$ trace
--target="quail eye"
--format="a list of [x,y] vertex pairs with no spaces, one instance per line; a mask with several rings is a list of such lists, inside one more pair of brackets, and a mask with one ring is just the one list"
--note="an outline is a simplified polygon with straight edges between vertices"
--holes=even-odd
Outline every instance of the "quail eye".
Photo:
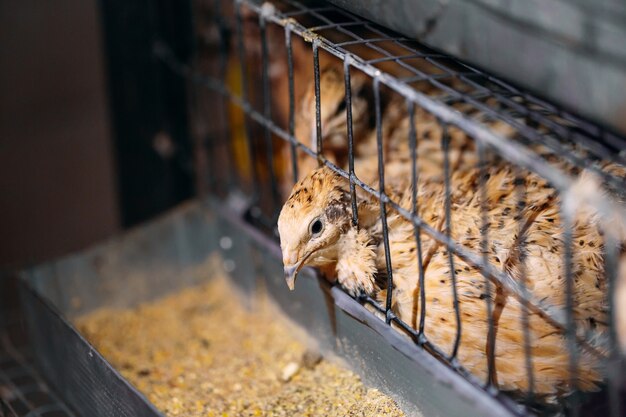
[[314,236],[319,235],[322,231],[324,227],[322,220],[318,218],[313,221],[310,226],[310,232],[312,236]]

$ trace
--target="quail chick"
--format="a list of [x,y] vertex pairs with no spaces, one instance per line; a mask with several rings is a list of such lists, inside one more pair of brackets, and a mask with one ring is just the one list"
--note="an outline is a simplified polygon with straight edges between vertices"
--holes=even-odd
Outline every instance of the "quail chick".
[[[321,70],[319,82],[320,94],[320,113],[321,135],[323,156],[337,165],[342,166],[346,164],[348,152],[347,125],[345,94],[345,86],[343,70],[335,66],[328,66]],[[356,72],[351,78],[351,95],[353,139],[357,144],[363,135],[370,131],[373,125],[373,121],[369,111],[373,98],[371,89],[367,84],[365,75]],[[315,85],[313,79],[307,87],[299,104],[295,118],[295,137],[317,154],[317,139]],[[305,175],[318,166],[318,161],[301,150],[297,150],[298,179],[302,179]],[[284,197],[288,196],[292,186],[293,174],[290,163],[282,185]],[[284,146],[284,161],[291,161],[291,151],[290,146]]]
[[[626,221],[625,198],[622,190],[608,189],[602,186],[602,182],[597,175],[584,171],[569,192],[571,196],[570,204],[579,208],[577,209],[587,211],[588,215],[602,219],[599,223],[605,236],[618,244],[617,255],[616,275],[613,290],[610,296],[613,298],[614,320],[618,346],[622,353],[626,355]],[[626,179],[626,167],[612,163],[602,163],[600,166],[603,171],[617,178]],[[603,207],[603,213],[600,212],[598,202],[612,202],[610,206]]]
[[[318,267],[331,276],[335,276],[346,289],[353,294],[363,291],[371,293],[375,291],[374,282],[376,249],[376,245],[367,232],[366,228],[357,229],[351,225],[349,195],[346,191],[346,180],[332,173],[328,167],[322,167],[311,172],[297,183],[281,211],[278,221],[286,282],[290,289],[294,289],[296,276],[300,269],[306,265]],[[364,201],[359,212],[370,226],[376,222],[375,209]]]
[[[384,298],[385,290],[376,284],[376,276],[386,274],[378,201],[362,196],[358,205],[359,227],[353,225],[347,181],[325,167],[314,171],[297,184],[282,210],[278,222],[286,279],[290,288],[294,287],[296,274],[305,264],[320,267],[325,273],[337,277],[338,282],[352,295],[363,293]],[[520,282],[523,270],[527,288],[534,298],[542,300],[541,307],[549,313],[559,315],[564,307],[563,233],[559,216],[559,199],[536,174],[526,173],[523,184],[530,204],[515,219],[517,204],[515,175],[506,165],[489,167],[486,181],[489,230],[488,262],[515,282]],[[480,269],[458,257],[453,256],[462,331],[457,356],[459,362],[477,376],[487,379],[487,297],[494,303],[493,319],[496,330],[494,382],[503,390],[524,392],[529,389],[525,366],[524,333],[521,325],[522,307],[515,297],[493,284],[489,292]],[[600,235],[593,219],[577,216],[574,223],[573,237],[580,247],[573,255],[575,318],[580,334],[591,332],[601,352],[606,328],[606,299]],[[449,354],[457,334],[448,250],[426,234],[422,234],[422,250],[426,301],[425,332],[429,340]],[[565,338],[560,331],[538,314],[530,310],[528,318],[535,394],[548,401],[570,392],[568,366],[569,357]],[[419,278],[413,225],[394,210],[390,210],[388,218],[391,261],[394,283],[392,303],[394,311],[401,319],[416,329],[419,315]],[[478,170],[460,172],[452,179],[450,237],[475,252],[480,247],[482,221],[480,196],[475,192]],[[445,195],[440,182],[427,182],[417,192],[420,218],[437,230],[445,232]],[[602,377],[600,361],[592,354],[580,351],[576,384],[579,389],[590,391],[597,389]],[[393,197],[405,210],[411,207],[410,189]]]
[[[335,65],[327,65],[320,73],[319,85],[320,91],[320,115],[322,150],[323,156],[334,164],[347,170],[348,166],[348,148],[346,103],[344,69]],[[377,165],[377,133],[375,127],[375,117],[374,94],[370,78],[355,70],[350,76],[351,86],[352,128],[353,135],[355,170],[356,175],[366,183],[371,185],[378,178]],[[384,163],[395,163],[388,177],[407,177],[410,171],[408,142],[409,124],[405,101],[398,96],[381,90],[380,99],[382,116],[381,133],[384,140]],[[313,151],[317,153],[317,139],[315,85],[312,79],[297,107],[294,136]],[[432,166],[437,157],[432,157],[436,152],[441,160],[441,128],[437,125],[434,117],[421,110],[417,110],[415,122],[419,126],[418,141],[425,141],[419,154],[427,155]],[[318,162],[303,151],[297,150],[298,180],[318,166]],[[290,166],[283,182],[283,196],[288,196],[291,189],[293,173]],[[452,147],[460,148],[470,141],[453,133]],[[284,161],[291,161],[290,146],[284,146]]]
[[[370,186],[378,179],[378,150],[373,87],[370,80],[361,72],[354,72],[351,76],[352,121],[355,173],[358,178]],[[348,170],[348,148],[344,69],[330,64],[320,72],[320,116],[323,147],[323,156],[340,167]],[[381,88],[380,94],[382,147],[385,176],[397,187],[406,187],[411,171],[409,138],[411,129],[406,100]],[[443,181],[443,147],[444,127],[433,115],[417,106],[413,119],[416,142],[417,163],[420,171],[418,188],[421,183],[436,180]],[[297,111],[295,135],[315,152],[317,151],[314,83],[310,82]],[[449,140],[449,156],[451,171],[455,171],[473,168],[477,162],[474,142],[458,128],[451,126],[446,129]],[[302,151],[298,151],[299,179],[318,166],[318,162]],[[513,128],[502,122],[489,122],[490,128],[505,137],[513,136]],[[453,107],[471,117],[479,117],[480,113],[467,104],[454,102]],[[283,183],[283,195],[288,197],[293,174],[289,168],[287,177]],[[421,91],[434,96],[440,91],[431,87]],[[285,160],[290,161],[291,157],[286,155]],[[287,146],[284,151],[290,152]]]
[[[520,302],[492,283],[489,292],[480,270],[457,256],[453,256],[453,272],[450,263],[449,254],[446,246],[438,246],[430,258],[425,272],[426,312],[426,336],[450,354],[457,331],[452,297],[451,276],[455,275],[462,330],[458,353],[458,360],[482,379],[487,379],[487,297],[494,307],[492,318],[496,334],[495,353],[495,368],[491,380],[505,390],[528,391],[529,381],[525,366],[524,338],[521,321],[523,308]],[[526,287],[534,299],[541,300],[541,308],[560,318],[565,305],[564,232],[559,209],[561,201],[545,181],[532,173],[524,173],[522,186],[526,190],[528,203],[517,215],[516,177],[509,166],[497,166],[487,170],[485,207],[487,211],[488,241],[487,257],[490,264],[518,284],[524,278]],[[602,249],[602,239],[596,219],[577,212],[573,226],[572,273],[575,281],[574,298],[574,316],[580,336],[591,335],[599,350],[604,352],[607,320],[606,286]],[[536,312],[528,311],[528,317],[533,390],[549,401],[574,389],[569,384],[568,360],[569,355],[564,336]],[[450,238],[475,252],[480,246],[482,220],[480,194],[476,193],[478,172],[471,172],[462,180],[468,184],[466,191],[458,187],[452,196]],[[580,350],[576,387],[586,391],[596,390],[602,378],[600,360],[585,350]],[[419,304],[414,308],[399,302],[398,307],[406,309],[399,316],[419,317]],[[413,273],[399,278],[410,282]],[[414,277],[410,288],[419,283]]]

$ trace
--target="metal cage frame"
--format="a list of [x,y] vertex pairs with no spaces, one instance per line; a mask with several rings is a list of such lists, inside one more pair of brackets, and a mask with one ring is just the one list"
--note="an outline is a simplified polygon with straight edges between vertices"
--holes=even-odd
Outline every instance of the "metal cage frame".
[[[500,394],[490,381],[479,381],[455,360],[462,330],[456,290],[453,254],[481,270],[487,285],[498,285],[525,306],[521,321],[527,325],[528,311],[532,310],[566,336],[570,351],[570,377],[575,386],[576,358],[579,347],[592,354],[602,356],[587,339],[576,334],[573,309],[573,293],[571,212],[561,211],[565,231],[566,311],[563,316],[548,312],[526,287],[524,280],[517,282],[491,265],[487,260],[450,238],[450,199],[449,128],[453,127],[462,131],[476,143],[480,169],[485,170],[485,153],[491,152],[520,168],[534,172],[549,182],[560,195],[569,196],[573,180],[532,152],[526,145],[541,144],[574,166],[587,169],[599,175],[614,192],[623,193],[625,180],[600,170],[597,162],[604,160],[626,165],[626,139],[551,104],[479,69],[382,28],[335,6],[324,4],[306,5],[298,0],[281,0],[279,6],[250,0],[214,1],[209,4],[198,2],[194,15],[195,25],[202,25],[200,11],[211,10],[207,25],[218,32],[208,41],[196,38],[196,51],[209,47],[217,58],[215,76],[201,71],[193,58],[179,57],[164,39],[155,39],[154,50],[155,56],[174,72],[185,79],[191,96],[196,88],[205,88],[222,99],[222,112],[231,103],[245,113],[244,126],[252,183],[248,200],[248,220],[271,233],[281,205],[274,163],[274,136],[287,142],[291,148],[294,181],[299,177],[295,155],[299,149],[349,181],[354,223],[358,223],[356,205],[358,188],[377,198],[380,203],[383,238],[389,289],[394,287],[387,222],[387,210],[394,210],[413,224],[418,251],[421,307],[418,329],[414,329],[396,316],[391,309],[392,291],[388,291],[385,306],[368,297],[359,299],[383,314],[387,325],[393,323],[413,338],[416,343],[471,381],[476,388],[496,398]],[[447,247],[456,312],[457,334],[451,356],[447,355],[425,337],[424,326],[426,311],[420,237],[423,232]],[[419,217],[415,194],[419,167],[415,164],[419,148],[413,122],[414,108],[420,108],[434,116],[443,132],[445,207],[446,232],[438,231]],[[404,209],[386,193],[383,157],[382,115],[380,93],[383,87],[403,97],[411,120],[408,138],[412,163],[413,207],[410,212]],[[342,61],[344,73],[348,147],[348,170],[341,169],[323,156],[320,108],[320,49]],[[379,184],[376,190],[355,176],[351,105],[351,69],[356,69],[371,78],[374,91]],[[292,40],[295,35],[310,43],[315,87],[316,152],[295,137],[294,55]],[[289,108],[287,129],[282,128],[272,118],[272,94],[269,72],[268,25],[277,25],[283,29],[287,57]],[[196,140],[196,152],[204,153],[198,181],[201,193],[219,193],[224,184],[214,184],[224,164],[214,150],[225,145],[230,165],[224,195],[236,189],[245,189],[234,169],[232,150],[228,145],[229,133],[225,131],[222,138],[205,134]],[[250,84],[244,30],[251,20],[259,27],[261,60],[261,109],[256,108],[249,96]],[[615,330],[609,332],[609,346],[607,382],[611,415],[620,416],[621,358],[617,348]],[[468,113],[458,112],[452,103],[467,103],[487,119],[500,121],[516,130],[515,140],[500,135]],[[241,93],[233,92],[226,84],[226,63],[235,49],[239,66]],[[612,249],[604,253],[610,294],[618,272],[618,251]],[[626,218],[618,205],[609,198],[594,202],[601,213],[619,213],[620,218]],[[532,403],[533,381],[528,332],[525,330],[526,368],[530,386],[528,402]],[[412,75],[400,78],[376,67],[383,62],[392,62]],[[383,56],[369,61],[350,51],[349,47],[359,44]],[[441,96],[433,97],[419,91],[410,84],[421,80],[441,91]],[[421,71],[406,61],[411,59],[422,60],[439,69],[438,75]],[[472,88],[472,93],[459,91],[444,82],[456,78]],[[264,213],[259,193],[265,188],[271,198],[269,213]],[[332,30],[351,40],[335,43],[320,32]],[[255,161],[264,157],[270,179],[264,182]],[[576,395],[568,403],[570,415],[578,415],[581,404]],[[404,55],[395,55],[380,45],[386,41],[405,51]],[[251,121],[263,130],[263,141],[259,144],[253,137]],[[303,17],[310,17],[322,23],[307,27],[297,21]],[[488,227],[484,227],[480,237],[482,250],[488,245]],[[495,343],[493,322],[489,319],[490,344]],[[611,324],[614,320],[612,298],[608,297]],[[514,411],[522,416],[534,410],[526,408]],[[482,174],[478,192],[486,192]],[[328,12],[343,19],[338,22],[327,17]],[[495,366],[493,355],[487,363],[490,370]],[[354,27],[364,28],[368,35],[354,31]],[[490,298],[486,297],[488,312],[493,308]],[[488,98],[498,103],[495,107],[485,103]],[[245,20],[243,9],[255,17]],[[617,248],[617,242],[610,241],[607,248]],[[520,191],[519,202],[523,205],[525,197]],[[488,222],[483,210],[483,227]],[[570,148],[569,143],[576,143],[577,150]],[[266,152],[263,157],[258,154],[260,149]]]

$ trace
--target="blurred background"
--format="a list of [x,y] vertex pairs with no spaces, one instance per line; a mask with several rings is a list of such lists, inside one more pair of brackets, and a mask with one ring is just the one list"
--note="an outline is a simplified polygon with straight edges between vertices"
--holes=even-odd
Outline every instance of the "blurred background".
[[[75,251],[153,216],[189,196],[192,189],[189,161],[181,161],[181,150],[184,146],[171,131],[177,122],[160,118],[161,99],[172,92],[155,91],[150,85],[160,76],[159,69],[152,60],[149,48],[142,48],[150,39],[132,34],[141,32],[133,28],[137,21],[129,7],[121,14],[120,1],[60,0],[53,2],[0,0],[0,230],[0,268],[33,263]],[[103,30],[105,19],[114,22],[119,32],[118,38],[109,39]],[[147,93],[154,108],[140,107],[136,105]],[[137,1],[135,10],[138,14],[148,10],[147,2]],[[128,48],[115,48],[116,42],[126,42]],[[126,137],[115,136],[125,126]],[[173,86],[174,94],[180,94],[182,87]],[[180,120],[184,124],[184,108]],[[124,103],[115,108],[114,102]],[[125,112],[129,117],[118,117]]]

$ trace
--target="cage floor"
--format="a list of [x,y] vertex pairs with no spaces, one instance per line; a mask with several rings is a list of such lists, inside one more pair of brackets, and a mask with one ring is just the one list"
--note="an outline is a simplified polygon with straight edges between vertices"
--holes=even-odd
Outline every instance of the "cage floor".
[[[12,308],[2,314],[0,322],[0,417],[75,417],[76,415],[66,404],[62,402],[40,375],[34,367],[34,359],[32,350],[24,329],[22,317],[19,309]],[[9,288],[3,288],[3,296],[17,298],[14,287],[8,286]]]

